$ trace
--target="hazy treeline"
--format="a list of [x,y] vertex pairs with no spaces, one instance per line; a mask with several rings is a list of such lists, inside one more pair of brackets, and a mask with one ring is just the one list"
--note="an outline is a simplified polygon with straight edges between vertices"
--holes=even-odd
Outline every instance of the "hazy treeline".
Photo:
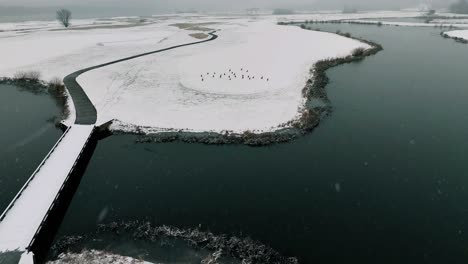
[[458,2],[451,5],[450,7],[450,11],[454,13],[464,14],[468,14],[468,2],[465,0],[459,0]]

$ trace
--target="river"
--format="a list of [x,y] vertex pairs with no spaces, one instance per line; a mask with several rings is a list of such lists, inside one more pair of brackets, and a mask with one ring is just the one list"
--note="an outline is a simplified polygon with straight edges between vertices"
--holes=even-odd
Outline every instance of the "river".
[[63,132],[55,128],[54,122],[56,117],[60,116],[60,109],[51,97],[45,94],[39,95],[21,89],[12,85],[0,84],[0,121],[1,119],[0,139],[0,212],[4,210],[41,161],[50,150]]
[[[58,237],[89,234],[96,231],[97,225],[118,221],[146,220],[158,225],[164,224],[181,228],[196,228],[218,234],[224,233],[250,237],[274,248],[284,255],[298,257],[300,263],[464,263],[468,257],[468,176],[466,159],[468,150],[468,100],[466,65],[468,58],[468,46],[440,37],[440,29],[428,28],[317,24],[312,27],[333,32],[339,30],[382,44],[385,50],[361,62],[339,66],[328,71],[331,82],[326,88],[334,110],[314,132],[290,143],[261,148],[174,143],[160,144],[136,144],[137,136],[127,135],[113,136],[100,141],[61,227]],[[147,241],[145,248],[147,259],[151,261],[182,261],[174,256],[158,255],[160,245]],[[99,239],[110,245],[107,250],[126,254],[138,247],[128,242],[112,241],[104,233]],[[93,242],[82,246],[92,248]]]

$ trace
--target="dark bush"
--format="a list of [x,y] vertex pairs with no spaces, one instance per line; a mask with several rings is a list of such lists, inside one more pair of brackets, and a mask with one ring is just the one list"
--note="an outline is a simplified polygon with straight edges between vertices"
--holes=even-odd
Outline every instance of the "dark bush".
[[355,57],[360,57],[364,55],[365,53],[365,49],[363,48],[357,48],[352,51],[352,56]]
[[14,76],[13,78],[17,80],[26,80],[39,81],[41,76],[40,72],[38,71],[18,71]]
[[63,86],[63,83],[61,79],[57,77],[53,78],[49,81],[49,84],[50,86],[55,88]]

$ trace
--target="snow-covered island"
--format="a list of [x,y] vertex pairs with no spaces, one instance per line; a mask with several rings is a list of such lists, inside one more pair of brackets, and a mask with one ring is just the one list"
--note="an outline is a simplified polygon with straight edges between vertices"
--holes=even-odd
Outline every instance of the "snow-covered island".
[[77,27],[66,30],[55,29],[48,23],[43,28],[31,30],[23,27],[18,31],[5,30],[1,32],[0,53],[2,60],[0,75],[8,77],[20,71],[40,71],[42,79],[62,78],[68,74],[84,68],[134,55],[208,38],[208,31],[215,31],[219,37],[213,41],[171,50],[111,65],[84,73],[77,79],[97,109],[98,115],[98,125],[114,120],[111,129],[119,131],[153,133],[169,131],[230,133],[241,134],[247,131],[254,134],[277,131],[289,126],[303,116],[306,100],[303,90],[308,80],[312,78],[314,65],[319,61],[350,56],[355,49],[371,49],[368,44],[335,34],[306,30],[293,26],[282,26],[277,24],[282,18],[271,16],[252,17],[178,16],[163,16],[138,24],[122,25],[122,20],[115,20],[116,26],[92,26],[82,22]]
[[468,30],[456,30],[452,31],[445,32],[442,34],[446,37],[452,38],[460,42],[467,43],[468,43]]

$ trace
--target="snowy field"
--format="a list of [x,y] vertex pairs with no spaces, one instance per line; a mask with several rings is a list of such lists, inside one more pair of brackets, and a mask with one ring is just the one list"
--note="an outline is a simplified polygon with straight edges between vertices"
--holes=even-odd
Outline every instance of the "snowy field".
[[[319,60],[346,56],[359,47],[369,48],[368,45],[333,34],[303,30],[297,27],[276,25],[279,21],[320,17],[332,20],[338,17],[345,19],[355,15],[346,15],[335,13],[317,13],[309,15],[285,16],[160,16],[147,19],[142,24],[134,18],[118,18],[106,20],[117,27],[95,27],[97,20],[75,23],[75,27],[85,27],[78,30],[57,30],[51,21],[38,26],[28,22],[16,24],[0,25],[0,55],[2,59],[0,66],[0,76],[12,76],[19,71],[39,70],[44,81],[57,77],[62,78],[68,74],[83,68],[142,53],[181,44],[200,41],[188,35],[202,31],[182,29],[171,25],[178,23],[205,23],[203,27],[217,30],[218,39],[214,41],[164,52],[113,65],[83,74],[78,80],[98,110],[98,124],[113,120],[118,121],[113,129],[131,131],[144,127],[146,132],[154,132],[172,130],[195,131],[231,131],[241,133],[245,131],[261,132],[277,130],[280,125],[298,118],[305,102],[301,92],[310,76],[309,70]],[[410,17],[420,14],[416,12],[378,12],[374,13],[359,14],[359,18],[396,17]],[[26,27],[30,29],[18,35],[15,30]],[[127,23],[133,26],[118,27]]]
[[102,123],[115,119],[121,122],[118,128],[124,130],[131,129],[135,126],[145,127],[147,132],[165,131],[170,129],[196,132],[209,131],[217,132],[230,131],[241,133],[245,131],[261,132],[277,130],[279,125],[297,118],[304,103],[301,92],[309,76],[309,69],[319,60],[349,55],[355,48],[368,46],[359,42],[332,34],[302,30],[298,27],[278,26],[275,21],[239,19],[234,23],[219,22],[213,25],[218,31],[219,38],[214,41],[194,46],[186,47],[113,65],[86,73],[79,77],[78,81],[86,90],[98,109],[98,123]]
[[450,37],[455,38],[462,38],[466,40],[468,40],[468,30],[457,30],[453,31],[446,32],[444,33]]

